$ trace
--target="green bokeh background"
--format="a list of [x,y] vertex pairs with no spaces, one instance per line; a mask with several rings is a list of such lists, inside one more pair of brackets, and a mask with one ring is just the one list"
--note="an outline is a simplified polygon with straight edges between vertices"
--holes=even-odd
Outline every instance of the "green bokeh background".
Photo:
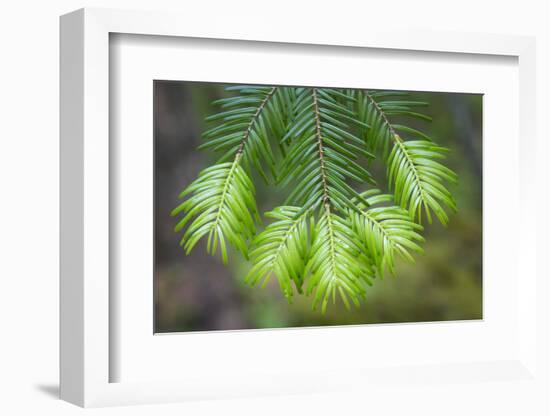
[[[204,244],[199,244],[188,257],[178,246],[180,236],[172,231],[176,221],[168,214],[178,203],[177,194],[195,178],[199,171],[216,161],[216,155],[195,149],[201,142],[201,133],[205,130],[204,118],[218,110],[210,102],[227,95],[223,84],[157,81],[154,85],[155,103],[155,332],[170,332],[337,325],[482,319],[482,96],[477,94],[410,92],[412,100],[428,101],[431,105],[422,111],[433,117],[432,123],[406,121],[428,134],[438,143],[451,150],[446,164],[459,175],[459,184],[448,186],[457,200],[458,213],[452,215],[447,229],[438,223],[424,225],[425,255],[416,255],[414,264],[398,261],[395,278],[389,274],[383,279],[377,279],[367,293],[367,298],[360,308],[349,311],[339,304],[330,305],[325,315],[311,309],[311,299],[298,295],[290,306],[281,293],[274,277],[265,288],[247,286],[242,281],[250,265],[236,253],[232,253],[228,267],[223,265],[219,257],[206,255]],[[257,196],[260,212],[264,212],[281,203],[289,190],[266,187],[257,179]],[[371,169],[382,190],[387,189],[383,165],[377,161]]]

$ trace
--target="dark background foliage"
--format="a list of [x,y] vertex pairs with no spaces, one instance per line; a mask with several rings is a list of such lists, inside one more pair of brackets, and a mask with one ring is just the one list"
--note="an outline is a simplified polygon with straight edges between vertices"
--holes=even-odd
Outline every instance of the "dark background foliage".
[[[223,84],[155,81],[155,94],[155,318],[156,332],[168,332],[354,324],[481,319],[482,312],[482,96],[472,94],[411,92],[411,99],[430,102],[426,112],[433,117],[433,123],[407,122],[429,134],[435,141],[451,150],[446,164],[459,175],[459,184],[449,186],[457,201],[459,213],[451,214],[449,227],[445,228],[436,220],[433,225],[425,224],[425,255],[415,255],[415,265],[398,261],[395,278],[388,274],[383,280],[378,279],[367,293],[367,300],[359,307],[348,311],[341,305],[331,305],[325,315],[311,309],[311,299],[298,295],[290,306],[280,291],[274,277],[265,288],[245,286],[242,281],[250,266],[236,253],[232,253],[228,267],[223,266],[220,256],[212,257],[206,254],[204,241],[187,257],[178,245],[180,236],[172,231],[177,220],[170,216],[170,210],[177,205],[179,192],[195,179],[198,172],[216,161],[216,155],[195,149],[201,144],[201,133],[205,130],[204,117],[217,111],[209,102],[227,95]],[[262,213],[281,203],[288,190],[265,186],[256,180],[258,207]],[[387,189],[384,179],[384,166],[376,162],[371,168],[383,191]]]

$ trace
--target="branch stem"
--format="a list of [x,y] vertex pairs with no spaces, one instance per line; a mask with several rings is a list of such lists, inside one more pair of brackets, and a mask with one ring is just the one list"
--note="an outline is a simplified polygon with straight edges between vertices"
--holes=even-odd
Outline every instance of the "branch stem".
[[321,120],[317,93],[317,89],[313,87],[312,92],[314,110],[316,135],[317,139],[319,156],[320,164],[320,173],[322,182],[323,192],[323,203],[330,214],[330,198],[328,190],[328,186],[324,156],[324,148],[323,139],[321,131]]
[[315,119],[315,124],[318,147],[320,164],[320,172],[322,181],[323,193],[323,203],[325,210],[325,214],[329,233],[330,259],[332,271],[331,281],[329,291],[333,283],[337,275],[336,264],[336,245],[334,233],[333,221],[331,213],[331,204],[330,200],[324,155],[324,147],[323,138],[321,130],[321,120],[317,93],[317,89],[313,87],[312,91]]
[[373,105],[380,114],[390,132],[392,137],[395,141],[395,137],[398,136],[394,128],[387,117],[385,113],[373,97],[366,91],[364,91],[365,96],[371,101]]
[[277,89],[277,87],[272,87],[272,88],[262,101],[248,124],[247,129],[246,129],[236,154],[236,159],[239,160],[244,152],[244,148],[250,136],[254,124],[270,99],[273,96]]

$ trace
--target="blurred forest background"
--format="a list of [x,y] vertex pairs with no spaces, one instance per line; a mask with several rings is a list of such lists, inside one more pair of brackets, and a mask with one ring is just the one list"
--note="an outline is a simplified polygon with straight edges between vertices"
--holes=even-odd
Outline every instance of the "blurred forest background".
[[[325,315],[311,309],[311,298],[298,295],[290,306],[280,291],[275,276],[265,288],[247,286],[242,282],[250,266],[240,255],[232,255],[227,267],[223,265],[220,256],[212,257],[207,254],[204,242],[198,244],[188,257],[179,246],[180,235],[172,231],[177,221],[169,213],[178,203],[178,194],[195,179],[199,171],[215,162],[218,155],[196,149],[201,143],[201,133],[205,130],[204,117],[219,111],[210,102],[228,95],[223,84],[162,81],[155,81],[155,286],[155,332],[171,332],[357,324],[482,319],[482,96],[477,94],[411,92],[411,99],[430,102],[424,112],[433,117],[432,123],[408,122],[431,136],[435,142],[451,149],[446,165],[459,175],[459,184],[449,186],[457,201],[458,213],[451,214],[448,229],[436,221],[432,225],[424,224],[425,254],[415,256],[416,264],[398,261],[395,278],[389,274],[384,279],[375,281],[361,307],[347,310],[341,305],[330,305]],[[261,181],[256,181],[258,208],[263,213],[283,201],[287,190],[263,186]],[[382,163],[374,163],[372,170],[381,190],[386,190]]]

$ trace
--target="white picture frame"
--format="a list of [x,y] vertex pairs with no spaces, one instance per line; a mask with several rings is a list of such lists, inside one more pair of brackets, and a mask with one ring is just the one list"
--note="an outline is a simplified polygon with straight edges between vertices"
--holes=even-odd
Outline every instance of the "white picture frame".
[[[487,392],[487,397],[499,394],[505,382],[506,388],[542,388],[543,383],[536,359],[537,339],[536,266],[536,216],[525,214],[528,206],[535,203],[532,178],[535,167],[535,43],[533,38],[501,35],[390,30],[386,28],[343,28],[336,34],[330,34],[312,25],[311,30],[289,28],[283,32],[270,25],[235,35],[230,22],[217,21],[215,26],[205,26],[200,18],[174,14],[96,9],[83,9],[61,17],[61,357],[61,398],[84,407],[191,400],[199,398],[250,397],[257,395],[309,393],[354,389],[362,386],[383,395],[388,385],[400,389],[417,383],[430,391],[440,383],[464,383]],[[281,45],[290,44],[434,52],[442,54],[468,54],[475,60],[476,55],[508,56],[517,59],[519,94],[519,148],[517,178],[512,178],[519,186],[520,204],[515,208],[522,221],[517,233],[517,274],[521,269],[522,277],[518,284],[516,302],[517,331],[513,351],[495,361],[488,360],[454,363],[444,356],[438,364],[421,361],[402,368],[383,365],[377,368],[371,364],[366,368],[334,367],[321,368],[320,372],[286,369],[252,380],[239,376],[237,371],[220,371],[213,380],[212,375],[195,373],[192,377],[140,382],[113,381],[113,365],[120,358],[111,346],[118,327],[112,323],[116,299],[112,296],[113,288],[109,278],[113,265],[109,250],[112,221],[110,214],[110,173],[114,170],[109,145],[110,129],[110,34],[120,34],[258,42],[276,42]],[[220,334],[228,340],[239,336]],[[304,330],[292,329],[295,334]]]

